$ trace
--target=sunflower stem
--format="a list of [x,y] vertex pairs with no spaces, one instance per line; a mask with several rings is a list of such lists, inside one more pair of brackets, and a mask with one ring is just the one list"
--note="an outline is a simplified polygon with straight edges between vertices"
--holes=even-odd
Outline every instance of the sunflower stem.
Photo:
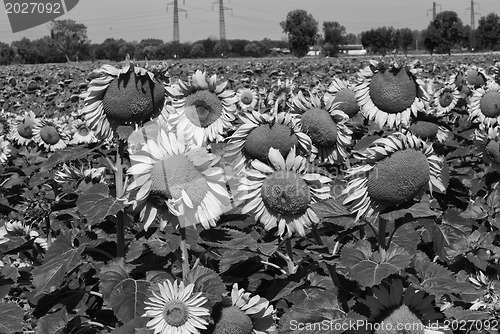
[[296,268],[294,264],[293,255],[293,251],[290,239],[288,236],[285,240],[285,244],[287,256],[287,260],[288,270],[289,274],[293,274],[296,272]]
[[181,236],[181,240],[180,247],[181,249],[182,267],[183,282],[187,283],[187,276],[190,270],[189,263],[189,258],[187,246],[186,235],[186,229],[184,228],[179,228],[179,229]]
[[[335,264],[333,264],[325,263],[333,283],[339,290],[341,287],[340,278],[339,278],[337,273],[336,272],[336,268]],[[324,244],[317,228],[317,224],[312,224],[312,228],[311,230],[314,238],[316,242],[319,246],[324,246]]]
[[[117,148],[115,177],[116,197],[117,199],[123,196],[123,171],[122,162],[124,147],[124,142],[117,138]],[[125,229],[124,222],[123,211],[119,211],[117,214],[117,223],[116,227],[117,239],[117,257],[125,257]]]
[[51,227],[49,215],[46,215],[45,218],[45,222],[47,234],[47,247],[50,248],[52,244]]
[[386,245],[385,240],[386,242],[386,236],[387,222],[385,219],[381,219],[379,216],[378,220],[379,226],[378,232],[378,236],[379,248],[386,250]]

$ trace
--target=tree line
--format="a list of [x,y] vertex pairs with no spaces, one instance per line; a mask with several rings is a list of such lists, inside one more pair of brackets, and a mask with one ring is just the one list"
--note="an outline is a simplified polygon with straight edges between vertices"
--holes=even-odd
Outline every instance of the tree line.
[[15,63],[54,63],[70,61],[101,60],[122,61],[127,54],[136,59],[212,58],[217,57],[263,57],[279,55],[279,50],[288,49],[296,57],[304,57],[311,49],[320,51],[324,56],[337,56],[343,44],[361,44],[371,53],[384,54],[394,52],[406,52],[423,48],[432,53],[451,53],[451,49],[460,48],[475,51],[483,50],[490,51],[500,50],[500,17],[494,12],[480,18],[477,29],[473,30],[469,25],[464,25],[456,13],[452,11],[444,11],[436,15],[435,19],[431,21],[426,29],[420,31],[407,28],[380,27],[364,31],[358,35],[347,33],[345,27],[336,21],[324,21],[322,27],[322,33],[319,32],[319,24],[310,13],[302,9],[289,11],[285,20],[279,23],[288,40],[274,41],[266,38],[260,41],[252,41],[240,39],[221,41],[215,38],[209,38],[192,43],[166,42],[160,39],[145,39],[131,42],[120,39],[109,38],[101,43],[91,43],[87,36],[87,26],[72,20],[55,20],[51,22],[50,35],[34,40],[26,38],[7,44],[0,41],[0,65]]

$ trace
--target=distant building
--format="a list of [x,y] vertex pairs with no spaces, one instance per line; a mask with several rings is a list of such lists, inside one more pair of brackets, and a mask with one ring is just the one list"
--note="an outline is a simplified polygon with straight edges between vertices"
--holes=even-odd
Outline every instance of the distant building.
[[343,54],[352,55],[363,55],[367,54],[367,50],[360,44],[346,44],[344,45],[339,45],[339,53]]

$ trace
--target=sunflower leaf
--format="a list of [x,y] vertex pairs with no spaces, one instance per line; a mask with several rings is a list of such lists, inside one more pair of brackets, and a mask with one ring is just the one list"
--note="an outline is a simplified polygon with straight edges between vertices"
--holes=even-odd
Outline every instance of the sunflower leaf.
[[122,326],[114,329],[110,334],[127,334],[146,333],[151,334],[154,332],[151,330],[144,328],[146,325],[149,319],[138,316]]
[[92,151],[100,147],[102,144],[97,145],[95,144],[88,145],[81,145],[68,148],[56,151],[50,155],[48,159],[41,164],[40,172],[44,172],[49,171],[53,169],[63,162],[70,161],[79,160],[88,157]]
[[326,218],[330,218],[349,215],[351,213],[344,206],[335,199],[331,198],[330,199],[319,201],[311,205],[311,207],[318,217],[320,219]]
[[248,234],[239,231],[226,228],[216,229],[215,227],[211,229],[202,231],[200,234],[201,240],[199,240],[199,243],[212,247],[232,249],[249,249],[253,250],[257,249],[259,245],[255,239]]
[[50,313],[40,318],[37,323],[36,334],[58,334],[63,333],[63,331],[69,321],[68,315],[66,309],[63,308],[58,311],[54,313]]
[[104,299],[108,299],[110,297],[113,290],[119,282],[129,278],[129,274],[134,267],[125,263],[123,258],[119,258],[113,262],[111,262],[102,268],[99,277],[99,289],[102,294]]
[[36,290],[36,296],[53,289],[59,287],[65,278],[66,274],[78,266],[81,262],[81,255],[86,245],[81,245],[77,248],[72,247],[72,238],[71,233],[68,232],[60,235],[55,241],[47,252],[43,264],[37,267],[33,271],[33,280]]
[[23,315],[24,317],[24,310],[18,305],[14,303],[0,303],[0,334],[6,334],[13,333],[22,331],[24,322]]
[[226,291],[225,286],[220,276],[213,270],[199,265],[194,268],[188,273],[187,277],[187,281],[195,285],[194,291],[200,291],[206,295],[207,299],[213,302],[218,302],[222,300],[223,293],[224,295]]
[[372,252],[370,243],[366,240],[359,240],[358,242],[349,244],[342,249],[341,256],[341,264],[347,271],[348,276],[362,285],[369,287],[380,283],[385,278],[405,268],[409,265],[411,258],[403,248],[395,244],[391,244],[391,247],[383,254],[377,252]]
[[107,185],[100,183],[93,186],[78,198],[77,202],[77,206],[79,210],[85,217],[90,225],[95,225],[100,223],[108,216],[114,216],[125,207],[124,202],[116,198],[109,195],[109,189]]

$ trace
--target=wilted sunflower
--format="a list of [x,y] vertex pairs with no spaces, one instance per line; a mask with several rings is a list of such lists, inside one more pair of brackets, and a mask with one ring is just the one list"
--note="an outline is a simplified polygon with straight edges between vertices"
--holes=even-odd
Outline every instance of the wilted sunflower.
[[436,330],[438,322],[444,320],[444,315],[435,308],[433,296],[421,290],[417,290],[411,286],[405,288],[401,279],[392,279],[385,281],[381,284],[372,288],[370,292],[363,298],[358,299],[354,308],[361,314],[367,317],[366,332],[370,332],[375,334],[390,333],[431,334],[444,333]]
[[216,142],[222,141],[224,132],[232,126],[232,123],[235,119],[236,104],[238,100],[233,90],[226,89],[228,81],[218,84],[216,75],[211,76],[207,82],[206,78],[206,73],[198,70],[192,75],[191,83],[185,83],[180,79],[177,85],[165,88],[172,98],[172,105],[177,112],[169,116],[172,123],[180,131],[184,132],[189,139],[193,139],[197,146],[203,146],[207,141]]
[[10,146],[10,142],[4,139],[4,136],[0,136],[0,164],[5,164],[3,163],[7,162],[8,158],[10,155],[11,151]]
[[124,124],[141,125],[146,121],[158,115],[161,111],[165,102],[165,90],[163,84],[155,78],[154,74],[146,69],[136,66],[128,60],[125,66],[120,69],[110,65],[103,65],[96,73],[100,76],[91,80],[84,102],[84,106],[80,111],[88,125],[99,139],[108,139],[113,136],[117,127]]
[[299,152],[307,155],[310,153],[312,145],[311,139],[307,135],[300,131],[300,121],[290,113],[263,114],[253,110],[252,111],[240,114],[239,117],[243,123],[228,139],[228,145],[226,149],[226,157],[231,159],[236,158],[234,167],[235,171],[241,171],[248,162],[253,159],[257,159],[263,162],[267,162],[270,147],[280,150],[281,155],[286,156],[292,148],[297,147]]
[[63,149],[67,146],[68,136],[58,121],[54,119],[42,119],[33,129],[34,140],[37,144],[43,148],[48,151],[54,151]]
[[71,131],[73,134],[70,144],[92,143],[97,141],[97,139],[94,133],[88,126],[85,122],[79,119],[75,119],[72,123],[72,127]]
[[390,128],[401,124],[408,125],[411,115],[416,115],[418,111],[424,109],[424,100],[427,100],[427,95],[423,82],[415,76],[418,71],[412,68],[408,65],[399,65],[395,63],[387,64],[371,60],[370,65],[359,71],[359,79],[361,80],[354,88],[358,103],[361,107],[361,111],[366,118],[373,120],[382,128],[385,124]]
[[215,326],[213,334],[225,334],[229,333],[250,334],[266,334],[276,332],[276,326],[273,317],[274,310],[267,300],[257,295],[251,297],[251,294],[242,289],[238,289],[238,284],[234,284],[231,293],[231,297],[222,301],[221,304],[214,307],[213,316],[215,320]]
[[11,128],[10,137],[12,141],[16,142],[20,145],[27,145],[32,142],[34,137],[33,130],[37,125],[39,121],[36,118],[35,114],[31,111],[23,113],[25,115],[20,115],[16,118],[12,127]]
[[410,125],[408,129],[411,133],[421,139],[431,141],[436,140],[441,143],[445,142],[449,137],[451,135],[451,131],[444,126],[441,120],[437,117],[433,115],[429,114],[419,114],[417,117],[412,119]]
[[449,113],[454,109],[457,104],[460,97],[459,91],[456,85],[452,82],[444,84],[444,86],[434,92],[433,97],[434,106],[436,111],[436,115],[445,115]]
[[334,96],[336,103],[340,103],[337,109],[342,111],[346,114],[351,118],[355,116],[360,110],[354,90],[354,86],[348,85],[350,84],[345,81],[335,77],[332,81],[327,90],[324,97],[325,102]]
[[500,85],[491,80],[485,86],[475,89],[470,99],[470,119],[477,120],[489,127],[493,126],[496,124],[500,123]]
[[385,208],[402,204],[414,198],[424,190],[428,185],[431,192],[433,187],[445,192],[445,188],[441,180],[441,173],[443,162],[434,152],[432,145],[426,143],[412,134],[395,133],[385,138],[378,139],[363,152],[354,152],[355,157],[365,163],[351,168],[347,172],[347,177],[351,179],[343,193],[347,195],[343,204],[351,204],[351,213],[356,213],[358,220],[362,215],[367,217],[376,215]]
[[148,229],[158,214],[162,219],[160,227],[164,227],[166,223],[172,216],[177,216],[181,227],[202,224],[205,229],[215,225],[224,208],[229,204],[229,195],[225,186],[222,168],[214,166],[218,160],[217,156],[208,153],[205,148],[196,147],[185,143],[181,135],[177,136],[171,132],[167,134],[164,130],[160,130],[157,140],[148,140],[139,152],[130,156],[132,164],[127,173],[133,176],[133,182],[126,188],[129,193],[128,201],[132,203],[134,209],[140,210],[140,218],[144,225],[144,229]]
[[312,94],[307,99],[300,91],[292,100],[292,104],[294,111],[300,113],[301,127],[303,132],[309,136],[312,142],[311,161],[318,157],[319,161],[334,164],[343,163],[348,156],[347,148],[351,145],[351,139],[352,131],[345,125],[349,118],[343,111],[339,110],[339,104],[334,102],[333,97],[324,103],[317,95]]
[[252,110],[256,107],[259,100],[259,95],[256,89],[244,88],[240,88],[236,93],[236,95],[238,99],[238,103],[239,109],[243,111]]
[[479,129],[476,130],[474,136],[474,145],[477,149],[478,157],[483,159],[484,162],[500,170],[500,128],[497,126],[491,127],[487,127],[481,124]]
[[295,148],[289,152],[285,160],[278,149],[270,148],[269,155],[270,166],[258,160],[253,160],[249,169],[245,170],[246,176],[241,179],[238,189],[241,195],[240,200],[248,201],[242,209],[243,214],[252,213],[257,221],[263,223],[266,230],[270,230],[277,226],[277,233],[280,237],[286,232],[287,236],[291,236],[294,231],[304,237],[306,233],[305,229],[319,222],[317,215],[311,208],[311,204],[330,197],[330,185],[331,179],[320,174],[307,172],[308,164],[306,158],[295,155]]
[[192,334],[199,333],[199,329],[205,329],[208,324],[207,318],[210,314],[208,309],[203,306],[207,301],[206,297],[201,296],[201,292],[193,293],[194,284],[188,284],[186,287],[183,282],[176,281],[172,284],[169,280],[157,284],[158,292],[152,290],[152,295],[145,301],[146,307],[145,306],[146,313],[141,317],[153,318],[146,323],[146,328],[154,330],[154,334]]

